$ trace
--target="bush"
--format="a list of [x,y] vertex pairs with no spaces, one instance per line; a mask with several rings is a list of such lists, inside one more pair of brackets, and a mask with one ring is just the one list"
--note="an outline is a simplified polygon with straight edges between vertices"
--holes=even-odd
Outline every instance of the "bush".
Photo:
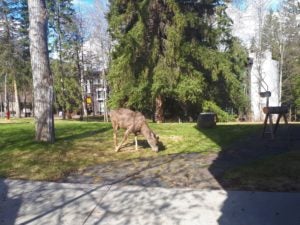
[[216,113],[218,122],[226,122],[235,121],[235,115],[231,115],[223,110],[213,102],[209,101],[204,101],[203,105],[202,107],[204,112],[212,112]]

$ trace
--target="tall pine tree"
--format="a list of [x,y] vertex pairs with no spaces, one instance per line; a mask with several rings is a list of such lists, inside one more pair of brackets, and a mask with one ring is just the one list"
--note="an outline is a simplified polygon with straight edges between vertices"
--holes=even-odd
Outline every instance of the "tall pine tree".
[[108,16],[111,34],[116,43],[111,62],[108,78],[112,90],[110,103],[112,107],[124,106],[145,111],[155,111],[155,118],[157,122],[164,121],[164,111],[169,107],[168,102],[175,102],[185,114],[191,114],[191,108],[195,108],[199,113],[204,102],[210,101],[224,108],[231,106],[237,108],[244,103],[240,79],[242,73],[241,69],[245,63],[246,55],[237,56],[235,51],[238,44],[230,34],[231,21],[227,16],[225,12],[226,7],[222,1],[214,0],[200,1],[152,0],[127,1],[116,0],[111,2],[111,7]]

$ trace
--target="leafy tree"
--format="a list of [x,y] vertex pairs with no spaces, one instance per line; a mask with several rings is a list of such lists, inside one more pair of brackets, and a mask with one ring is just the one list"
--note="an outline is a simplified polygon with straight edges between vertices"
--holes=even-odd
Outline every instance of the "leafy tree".
[[70,46],[69,51],[69,55],[73,56],[72,57],[72,62],[76,63],[77,73],[77,79],[78,83],[81,88],[80,90],[81,96],[81,104],[79,108],[80,112],[80,118],[82,121],[83,117],[83,116],[87,116],[87,107],[85,101],[86,94],[85,91],[85,80],[84,65],[85,63],[83,55],[84,30],[83,25],[82,15],[78,14],[73,17],[74,22],[71,31],[72,29],[72,34],[70,37],[69,42],[68,42]]
[[271,10],[266,16],[263,27],[262,36],[262,51],[269,50],[272,52],[272,58],[275,60],[280,61],[280,45],[283,44],[282,41],[282,36],[279,34],[282,34],[283,30],[281,29],[281,25],[279,19],[279,17]]
[[25,87],[24,82],[24,78],[28,79],[30,76],[30,68],[29,49],[28,26],[29,22],[28,17],[27,1],[22,0],[18,1],[14,0],[4,0],[0,2],[0,28],[2,31],[0,35],[0,73],[8,75],[14,87],[15,97],[15,103],[16,116],[20,118],[19,89],[23,89]]
[[[54,79],[55,87],[54,87],[56,99],[56,108],[60,108],[58,107],[65,104],[65,108],[68,112],[72,112],[78,110],[78,108],[80,108],[81,101],[81,97],[80,86],[78,82],[77,71],[76,64],[68,62],[66,62],[61,66],[59,60],[53,60],[51,67],[52,69],[52,73],[55,74]],[[62,69],[65,71],[64,84],[63,86],[61,80],[62,79],[60,70]]]
[[290,1],[283,1],[277,13],[271,12],[266,16],[266,20],[263,29],[262,42],[264,50],[269,49],[272,51],[272,55],[275,60],[279,61],[280,79],[279,85],[282,87],[282,104],[289,105],[293,110],[299,106],[299,76],[300,72],[299,59],[300,44],[299,39],[300,39],[299,30],[299,21],[297,21],[297,15],[299,15],[299,3],[295,0]]
[[291,106],[293,113],[296,113],[296,109],[300,107],[300,77],[300,60],[299,56],[300,46],[299,20],[297,20],[297,16],[299,16],[300,12],[300,6],[298,1],[294,0],[290,1],[284,1],[283,4],[282,10],[280,15],[283,22],[283,26],[285,26],[285,54],[283,60],[282,94],[282,103]]
[[[111,34],[116,43],[108,76],[109,82],[112,90],[110,103],[112,107],[124,106],[150,112],[155,110],[156,121],[163,121],[164,110],[168,107],[165,103],[171,100],[178,102],[185,114],[191,114],[190,108],[194,108],[199,112],[204,101],[209,100],[222,107],[226,106],[238,109],[244,104],[243,94],[240,82],[246,60],[246,56],[242,47],[231,35],[231,21],[226,14],[224,1],[211,0],[207,1],[189,1],[163,0],[151,1],[146,0],[132,1],[112,0],[108,16]],[[236,52],[244,52],[240,57]]]
[[63,113],[63,119],[65,119],[65,115],[70,113],[70,106],[72,103],[71,98],[68,94],[72,92],[73,85],[70,85],[70,81],[74,79],[74,76],[68,77],[71,74],[69,70],[70,68],[69,66],[63,64],[69,64],[77,60],[75,55],[74,50],[78,49],[76,45],[74,49],[76,35],[78,30],[75,21],[75,11],[71,0],[60,0],[56,1],[47,1],[47,7],[49,14],[49,19],[50,37],[52,40],[50,44],[52,51],[58,55],[58,61],[53,62],[53,74],[55,77],[56,102]]

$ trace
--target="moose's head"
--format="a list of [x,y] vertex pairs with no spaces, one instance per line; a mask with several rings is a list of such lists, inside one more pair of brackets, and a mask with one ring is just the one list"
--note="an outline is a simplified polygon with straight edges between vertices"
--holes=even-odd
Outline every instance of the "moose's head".
[[158,149],[159,136],[158,136],[153,132],[151,130],[149,137],[148,136],[147,140],[153,151],[158,152],[159,148]]

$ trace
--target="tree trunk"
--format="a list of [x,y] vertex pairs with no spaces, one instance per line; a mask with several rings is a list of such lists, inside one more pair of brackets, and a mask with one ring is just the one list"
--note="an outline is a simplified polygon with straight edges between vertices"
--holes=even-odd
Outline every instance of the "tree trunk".
[[30,25],[29,33],[30,41],[30,46],[31,62],[33,79],[34,101],[34,109],[36,124],[36,141],[43,141],[53,143],[55,139],[54,129],[53,106],[53,79],[50,70],[48,49],[47,40],[47,24],[48,18],[46,8],[45,0],[28,0],[29,17]]
[[84,84],[83,67],[82,69],[80,63],[81,61],[80,56],[80,52],[79,48],[81,48],[77,46],[76,49],[76,64],[77,68],[78,76],[79,85],[81,86],[81,93],[82,103],[80,109],[80,118],[82,121],[83,117],[83,116],[87,116],[87,110],[85,102],[85,88]]
[[32,98],[32,102],[31,106],[32,110],[32,115],[30,116],[35,117],[35,112],[34,111],[35,109],[34,104],[35,106],[34,96],[33,89],[31,94]]
[[27,117],[27,98],[26,91],[24,91],[24,117]]
[[4,107],[5,113],[5,117],[8,121],[10,119],[9,104],[8,98],[7,85],[7,76],[5,73],[5,77],[4,90]]
[[17,83],[15,77],[14,78],[13,83],[14,87],[15,101],[15,110],[16,114],[14,115],[18,118],[21,118],[20,103],[20,99],[19,97]]
[[158,123],[162,123],[164,121],[163,110],[163,100],[161,95],[160,95],[156,97],[155,101],[156,105],[154,106],[156,106],[155,111],[155,121]]
[[284,43],[281,43],[280,46],[280,59],[279,66],[280,64],[279,70],[280,68],[279,75],[279,85],[278,83],[279,87],[279,105],[283,104],[282,103],[282,84],[283,68],[284,62],[285,48]]

